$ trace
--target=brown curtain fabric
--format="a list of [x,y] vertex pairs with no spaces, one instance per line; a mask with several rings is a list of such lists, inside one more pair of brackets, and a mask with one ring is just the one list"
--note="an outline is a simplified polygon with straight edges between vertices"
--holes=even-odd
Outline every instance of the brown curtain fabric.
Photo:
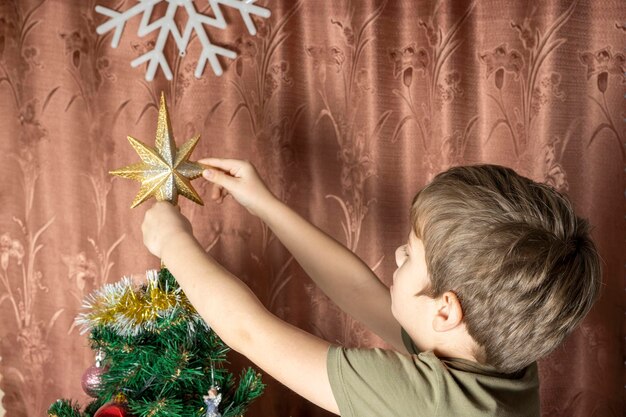
[[[133,162],[138,158],[125,139],[127,134],[153,144],[159,93],[165,91],[178,144],[199,132],[202,137],[192,159],[211,156],[251,159],[272,189],[283,201],[358,254],[388,284],[395,269],[393,251],[409,232],[408,209],[413,194],[439,172],[458,164],[495,163],[512,167],[525,176],[547,183],[570,195],[579,214],[590,219],[604,266],[603,295],[591,313],[565,344],[540,363],[542,413],[546,416],[623,416],[624,366],[625,163],[624,94],[626,2],[593,0],[530,2],[511,1],[262,0],[274,12],[268,21],[257,21],[258,37],[248,36],[240,16],[228,11],[229,29],[210,32],[213,39],[240,51],[237,60],[223,61],[225,74],[218,78],[207,67],[201,80],[192,76],[201,46],[194,40],[185,58],[178,55],[171,41],[166,51],[175,77],[168,82],[159,69],[155,81],[144,81],[145,67],[131,68],[130,61],[154,46],[155,36],[137,38],[138,16],[129,22],[118,49],[110,48],[111,33],[99,37],[94,29],[106,19],[94,11],[95,0],[5,0],[0,3],[0,350],[0,392],[7,417],[43,415],[49,403],[62,396],[87,401],[80,387],[81,374],[93,363],[93,353],[72,323],[84,296],[101,285],[160,265],[142,245],[140,226],[147,205],[128,209],[139,185],[111,178],[106,172]],[[181,206],[207,250],[253,289],[265,305],[280,317],[330,341],[353,346],[384,346],[381,340],[340,312],[313,284],[268,228],[229,198],[221,207],[208,201],[209,187],[201,179],[194,183],[207,203],[205,208],[183,201]],[[250,410],[249,416],[329,416],[266,376],[267,392]],[[99,1],[108,8],[129,9],[135,1]],[[230,369],[236,373],[248,362],[234,354]]]

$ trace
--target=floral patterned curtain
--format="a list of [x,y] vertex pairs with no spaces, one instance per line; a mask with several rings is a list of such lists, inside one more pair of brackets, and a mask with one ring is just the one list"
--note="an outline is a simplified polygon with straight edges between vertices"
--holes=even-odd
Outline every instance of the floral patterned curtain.
[[[42,416],[50,403],[61,396],[87,401],[80,387],[81,374],[95,359],[73,322],[86,295],[101,285],[160,265],[143,247],[139,228],[147,205],[128,209],[137,187],[109,176],[108,171],[135,161],[126,134],[151,144],[154,138],[159,93],[166,92],[175,136],[180,143],[198,132],[202,137],[193,157],[217,156],[251,159],[278,197],[355,252],[388,284],[394,269],[393,251],[409,232],[408,209],[413,195],[439,172],[458,164],[495,163],[512,167],[521,174],[552,185],[570,196],[579,214],[590,219],[605,271],[602,297],[582,325],[554,353],[540,362],[542,411],[545,416],[622,416],[624,411],[624,311],[625,163],[624,94],[626,3],[620,0],[523,2],[508,0],[473,1],[399,0],[260,0],[273,14],[268,20],[257,20],[258,36],[248,36],[239,15],[228,13],[229,29],[211,33],[217,43],[239,51],[236,60],[222,60],[226,72],[219,78],[207,68],[199,80],[192,75],[201,45],[194,41],[183,58],[169,42],[166,51],[174,76],[169,82],[160,71],[153,82],[144,81],[145,67],[131,68],[129,62],[154,46],[154,36],[136,37],[139,18],[130,21],[117,50],[110,47],[111,34],[97,36],[95,28],[106,19],[95,11],[96,0],[5,0],[0,3],[0,309],[0,396],[7,417]],[[276,315],[330,341],[355,346],[385,346],[382,341],[342,313],[320,293],[268,228],[230,199],[220,206],[208,202],[209,187],[197,180],[206,207],[181,203],[205,249],[243,280]],[[250,416],[328,416],[266,376],[268,391],[249,411]],[[135,1],[99,0],[98,5],[127,10]],[[248,362],[234,353],[230,369],[236,372]]]

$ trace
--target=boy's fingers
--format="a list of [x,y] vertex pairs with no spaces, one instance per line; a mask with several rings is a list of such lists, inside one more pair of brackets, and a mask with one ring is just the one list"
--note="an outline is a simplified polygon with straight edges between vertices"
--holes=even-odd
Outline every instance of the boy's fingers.
[[221,188],[219,185],[215,184],[214,184],[211,191],[211,199],[215,200],[219,198],[221,194]]
[[198,162],[213,167],[218,168],[227,172],[229,172],[233,169],[238,169],[242,167],[245,161],[234,159],[210,158],[200,159]]
[[233,177],[226,173],[220,170],[216,169],[205,169],[202,174],[204,178],[213,183],[228,189],[229,188],[234,186],[237,184],[237,180]]

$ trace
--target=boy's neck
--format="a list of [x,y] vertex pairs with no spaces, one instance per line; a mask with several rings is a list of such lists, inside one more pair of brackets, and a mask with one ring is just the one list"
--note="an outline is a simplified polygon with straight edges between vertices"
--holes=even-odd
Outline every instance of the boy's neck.
[[467,350],[457,349],[442,347],[435,347],[432,352],[439,358],[454,358],[468,360],[476,363],[480,363],[475,356],[471,353],[467,352]]
[[[432,350],[436,357],[447,358],[457,358],[471,361],[477,363],[483,363],[476,357],[475,352],[479,351],[477,343],[474,340],[467,332],[466,328],[461,328],[448,332],[434,333],[433,337],[430,341],[425,343],[426,350]],[[410,330],[406,330],[414,342],[420,339],[415,339]]]

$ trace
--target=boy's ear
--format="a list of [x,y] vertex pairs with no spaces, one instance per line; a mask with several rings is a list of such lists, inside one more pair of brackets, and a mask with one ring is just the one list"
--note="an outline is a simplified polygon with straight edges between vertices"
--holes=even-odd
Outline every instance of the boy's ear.
[[433,319],[433,329],[438,332],[443,332],[451,330],[462,323],[463,317],[463,313],[460,301],[454,292],[448,291],[436,300],[436,306],[437,310],[434,318]]

